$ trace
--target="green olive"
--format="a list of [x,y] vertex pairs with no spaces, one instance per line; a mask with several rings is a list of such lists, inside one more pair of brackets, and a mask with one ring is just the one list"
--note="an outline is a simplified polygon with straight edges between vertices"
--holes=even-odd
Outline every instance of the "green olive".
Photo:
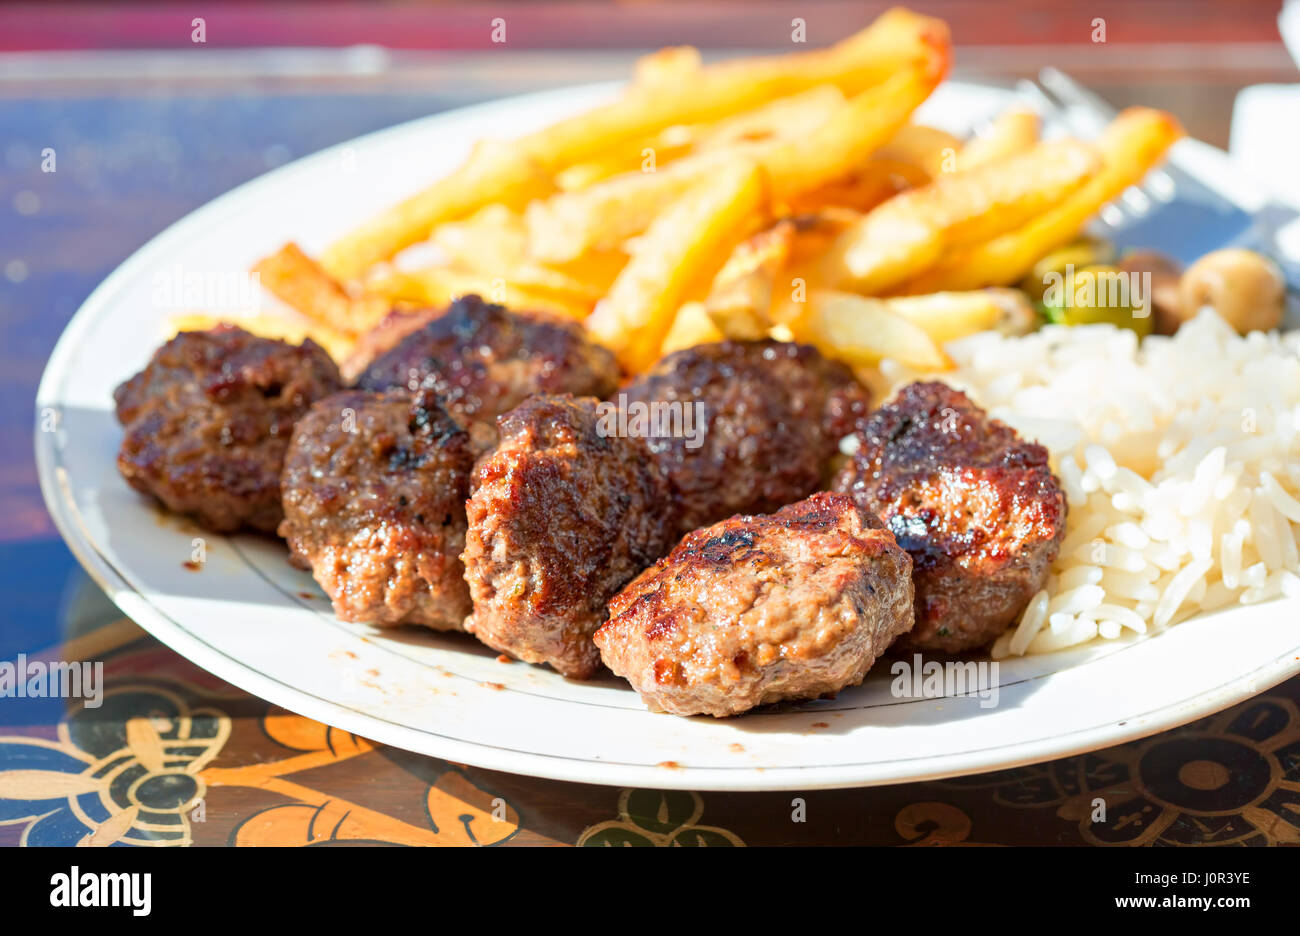
[[1084,267],[1112,262],[1115,255],[1114,247],[1108,242],[1093,238],[1084,238],[1049,253],[1037,262],[1021,283],[1020,288],[1036,301],[1041,299],[1048,286],[1051,274],[1064,275],[1068,269],[1080,269]]
[[1253,251],[1240,248],[1229,248],[1212,252],[1202,257],[1183,274],[1179,286],[1182,311],[1187,318],[1193,317],[1205,306],[1211,306],[1239,333],[1276,329],[1281,323],[1285,308],[1285,283],[1281,272],[1273,261]]
[[1070,275],[1046,276],[1047,284],[1040,305],[1049,321],[1072,326],[1107,323],[1132,330],[1142,337],[1152,331],[1152,318],[1133,288],[1128,273],[1114,266],[1093,265],[1069,271]]

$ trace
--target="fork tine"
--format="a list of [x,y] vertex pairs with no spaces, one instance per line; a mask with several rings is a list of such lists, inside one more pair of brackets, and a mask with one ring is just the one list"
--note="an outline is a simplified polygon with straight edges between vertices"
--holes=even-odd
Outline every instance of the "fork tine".
[[1099,121],[1109,122],[1116,114],[1115,109],[1102,98],[1058,69],[1049,66],[1042,69],[1039,74],[1039,82],[1050,90],[1070,107],[1074,107],[1094,114]]
[[1046,92],[1044,88],[1036,82],[1026,79],[1022,79],[1016,83],[1016,92],[1023,97],[1044,117],[1060,117],[1062,108]]
[[[1049,94],[1062,102],[1071,125],[1094,136],[1101,133],[1118,112],[1099,96],[1060,70],[1049,66],[1040,71],[1039,80]],[[1115,202],[1124,216],[1140,217],[1152,211],[1152,202],[1168,203],[1175,199],[1178,187],[1173,175],[1162,167],[1149,173],[1139,185],[1130,188]]]

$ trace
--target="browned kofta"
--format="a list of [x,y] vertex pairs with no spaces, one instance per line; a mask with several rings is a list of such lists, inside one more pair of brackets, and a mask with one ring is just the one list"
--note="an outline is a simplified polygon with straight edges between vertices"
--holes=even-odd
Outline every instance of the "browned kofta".
[[321,347],[308,339],[300,345],[255,336],[235,326],[223,325],[208,331],[182,332],[160,347],[144,369],[115,389],[116,414],[126,431],[117,460],[119,471],[133,488],[157,498],[170,510],[191,516],[200,524],[220,533],[247,527],[273,533],[282,518],[279,482],[281,467],[294,424],[313,401],[340,389],[340,376],[335,364]]
[[596,399],[538,394],[499,419],[501,444],[475,467],[475,488],[467,503],[468,529],[464,559],[474,610],[465,627],[487,645],[530,663],[547,663],[566,676],[585,679],[599,669],[599,655],[590,637],[606,617],[606,601],[672,544],[672,534],[664,508],[668,495],[667,483],[646,454],[642,440],[615,436],[603,431],[600,404]]
[[401,390],[374,393],[350,389],[316,402],[295,428],[281,478],[285,519],[278,530],[288,543],[294,564],[310,568],[341,619],[380,625],[416,624],[438,629],[461,629],[471,604],[460,557],[465,542],[465,505],[474,458],[468,435],[446,413],[431,390],[411,394]]
[[660,433],[646,441],[672,485],[678,532],[682,534],[738,513],[767,513],[821,489],[839,442],[869,410],[869,393],[844,365],[827,359],[811,346],[765,340],[706,344],[670,354],[620,392],[617,399],[629,413],[636,405],[679,404],[690,408],[702,403],[704,433],[693,439],[686,432]]
[[850,494],[863,507],[878,514],[913,559],[917,625],[900,644],[900,648],[955,653],[982,647],[1005,631],[1044,582],[1064,535],[1067,505],[1060,483],[1049,468],[1047,449],[1021,439],[1013,429],[987,415],[963,393],[937,381],[906,385],[857,430],[857,452],[835,480],[834,489]]
[[416,388],[425,387],[435,390],[454,419],[469,431],[476,450],[482,452],[496,443],[496,418],[536,393],[571,393],[577,395],[605,396],[616,388],[621,375],[612,352],[588,340],[579,324],[534,313],[516,313],[471,294],[455,301],[445,312],[433,313],[426,323],[408,332],[393,346],[376,357],[359,376],[356,384],[363,389]]
[[844,495],[821,492],[769,515],[734,517],[687,535],[670,554],[640,575],[610,602],[610,617],[593,638],[607,667],[628,679],[650,708],[679,715],[733,716],[765,703],[823,696],[860,683],[873,662],[913,623],[911,561],[879,521]]

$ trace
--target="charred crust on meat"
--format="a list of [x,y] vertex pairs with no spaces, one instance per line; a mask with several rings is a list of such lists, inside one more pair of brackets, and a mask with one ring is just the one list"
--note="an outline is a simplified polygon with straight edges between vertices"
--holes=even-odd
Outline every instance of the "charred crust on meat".
[[321,347],[308,340],[299,345],[258,337],[230,324],[209,330],[180,333],[157,350],[146,367],[115,390],[116,415],[126,430],[116,465],[131,487],[156,498],[171,510],[188,515],[210,529],[226,533],[246,526],[273,533],[282,516],[279,488],[280,468],[296,422],[313,401],[340,389],[339,370]]
[[687,536],[678,546],[626,586],[609,604],[609,619],[593,637],[607,666],[630,681],[651,708],[681,714],[729,715],[783,700],[820,697],[860,682],[869,667],[895,638],[913,626],[911,561],[886,529],[846,495],[822,492],[770,515],[735,516]]
[[568,395],[535,395],[499,419],[501,442],[476,468],[474,490],[467,504],[468,530],[464,559],[474,610],[467,627],[485,644],[531,663],[546,663],[569,677],[587,678],[601,665],[590,635],[605,620],[607,599],[671,545],[671,526],[663,508],[668,499],[668,486],[639,439],[603,435],[599,430],[599,400]]
[[748,342],[729,341],[700,345],[666,356],[647,372],[623,387],[617,398],[626,406],[663,404],[702,405],[705,429],[698,447],[689,446],[685,437],[667,436],[648,439],[648,449],[671,482],[678,536],[736,514],[770,513],[823,487],[839,441],[868,413],[869,394],[844,364],[826,359],[812,346],[765,340]]
[[857,451],[834,482],[834,489],[850,494],[864,508],[876,513],[913,558],[917,623],[900,648],[952,653],[975,649],[989,643],[1015,619],[1046,578],[1065,532],[1066,502],[1060,483],[1051,471],[1045,447],[1022,440],[1012,428],[990,417],[963,393],[939,382],[919,382],[904,387],[857,428]]
[[[473,459],[469,436],[444,412],[432,394],[412,396],[402,389],[382,392],[347,390],[317,402],[302,419],[286,457],[281,483],[286,517],[279,529],[299,563],[309,566],[342,619],[383,625],[416,624],[439,629],[460,629],[470,606],[461,560],[466,524],[464,511]],[[345,425],[339,414],[349,410],[351,425]]]
[[605,396],[616,387],[621,373],[611,352],[588,340],[579,324],[538,313],[515,312],[470,294],[453,302],[445,311],[429,310],[417,322],[399,318],[393,326],[397,339],[390,347],[377,346],[377,353],[359,375],[356,384],[363,389],[378,390],[398,388],[436,393],[442,406],[469,433],[480,453],[496,444],[496,418],[537,392]]

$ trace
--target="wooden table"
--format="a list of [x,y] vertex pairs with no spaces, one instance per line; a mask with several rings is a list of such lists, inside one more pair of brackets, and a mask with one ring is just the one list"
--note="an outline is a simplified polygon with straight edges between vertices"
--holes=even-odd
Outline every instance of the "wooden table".
[[[107,273],[167,224],[231,187],[280,163],[392,123],[498,95],[624,75],[637,48],[690,40],[717,48],[765,45],[793,16],[791,4],[736,7],[706,3],[551,10],[551,16],[507,4],[518,44],[489,50],[481,43],[482,6],[331,5],[321,17],[293,16],[284,6],[210,7],[211,46],[198,49],[171,34],[192,15],[178,6],[135,7],[112,20],[95,8],[49,17],[33,6],[0,9],[0,47],[14,48],[18,35],[43,48],[92,49],[102,45],[171,47],[158,53],[92,51],[0,57],[0,499],[0,661],[27,655],[104,661],[109,695],[98,711],[67,708],[62,701],[0,699],[0,843],[72,844],[88,836],[94,844],[305,844],[330,840],[424,844],[641,844],[726,845],[780,843],[1276,844],[1300,842],[1300,679],[1217,716],[1137,743],[1024,769],[947,781],[804,794],[806,822],[792,822],[792,794],[665,793],[543,781],[484,771],[386,748],[277,709],[208,676],[125,621],[79,569],[53,529],[38,492],[30,445],[35,387],[53,343],[82,300]],[[996,4],[925,4],[951,18],[959,45],[958,72],[1013,80],[1052,62],[1088,82],[1116,104],[1147,103],[1174,111],[1196,136],[1223,145],[1235,93],[1246,84],[1297,79],[1271,25],[1276,3]],[[867,20],[869,7],[803,3],[811,31],[840,32]],[[103,792],[95,774],[110,762],[138,781]],[[1090,823],[1088,804],[1099,794],[1111,804],[1107,823]],[[1108,16],[1108,43],[1089,42],[1087,22]],[[248,48],[257,43],[321,45],[287,53]],[[41,152],[51,146],[57,154],[57,173],[40,172]],[[329,48],[357,41],[387,42],[394,50]],[[506,824],[484,821],[494,808],[505,810]]]

